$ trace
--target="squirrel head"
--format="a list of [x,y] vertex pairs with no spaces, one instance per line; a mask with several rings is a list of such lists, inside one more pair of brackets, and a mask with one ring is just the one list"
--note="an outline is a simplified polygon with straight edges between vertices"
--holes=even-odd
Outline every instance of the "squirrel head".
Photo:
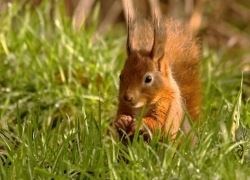
[[168,75],[168,65],[163,61],[165,54],[166,30],[165,24],[160,21],[154,21],[153,23],[149,21],[144,20],[142,21],[132,22],[128,22],[127,54],[127,58],[123,69],[120,75],[120,82],[119,99],[130,107],[133,108],[139,108],[143,106],[151,104],[159,94],[161,92],[167,87]]

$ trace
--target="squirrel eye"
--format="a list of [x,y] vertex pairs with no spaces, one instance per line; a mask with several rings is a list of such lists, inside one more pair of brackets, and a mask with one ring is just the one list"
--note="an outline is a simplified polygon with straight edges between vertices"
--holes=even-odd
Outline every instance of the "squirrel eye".
[[145,79],[144,80],[144,81],[146,84],[151,82],[153,79],[154,78],[150,75],[146,75]]

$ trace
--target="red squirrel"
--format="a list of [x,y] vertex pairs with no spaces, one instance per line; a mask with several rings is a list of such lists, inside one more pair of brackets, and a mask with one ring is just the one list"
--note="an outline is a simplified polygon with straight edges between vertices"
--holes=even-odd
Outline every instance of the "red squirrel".
[[128,25],[127,50],[127,58],[120,75],[119,100],[117,116],[113,124],[121,137],[124,132],[129,136],[133,136],[135,129],[139,124],[139,120],[138,115],[144,110],[142,117],[142,125],[141,130],[153,134],[159,131],[163,136],[167,136],[174,140],[183,122],[185,111],[189,114],[192,120],[198,119],[200,111],[201,95],[200,89],[201,89],[199,73],[200,48],[196,40],[185,26],[175,20],[167,19],[162,17],[157,19],[137,21],[129,20]]

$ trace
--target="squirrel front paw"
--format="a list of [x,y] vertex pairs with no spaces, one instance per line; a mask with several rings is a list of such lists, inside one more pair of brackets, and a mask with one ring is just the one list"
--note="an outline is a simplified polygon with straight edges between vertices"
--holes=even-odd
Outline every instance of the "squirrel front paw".
[[152,133],[148,126],[145,124],[143,124],[141,128],[139,130],[139,135],[143,137],[144,141],[149,142],[152,138]]
[[121,115],[114,123],[114,125],[116,129],[120,136],[123,136],[124,134],[130,136],[134,134],[135,130],[135,123],[134,119],[130,116],[126,115]]

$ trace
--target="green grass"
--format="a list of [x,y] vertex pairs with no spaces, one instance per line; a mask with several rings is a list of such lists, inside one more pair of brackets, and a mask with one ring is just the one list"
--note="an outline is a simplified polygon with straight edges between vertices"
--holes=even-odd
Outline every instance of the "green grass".
[[[194,125],[194,130],[198,135],[198,144],[193,149],[186,137],[178,148],[176,144],[154,141],[148,144],[139,139],[126,147],[118,141],[107,134],[109,124],[115,116],[117,106],[118,76],[125,58],[125,33],[114,31],[106,39],[94,45],[90,43],[90,38],[93,33],[94,27],[75,34],[70,27],[70,22],[63,16],[58,16],[61,12],[59,7],[56,12],[55,24],[51,23],[48,14],[48,5],[44,5],[37,10],[23,12],[18,5],[14,4],[5,13],[0,14],[0,141],[0,179],[46,179],[50,178],[61,179],[77,178],[84,179],[184,179],[249,179],[250,165],[250,113],[249,88],[245,82],[250,82],[247,74],[242,77],[240,60],[247,52],[229,52],[222,49],[217,51],[211,49],[204,45],[202,63],[202,75],[204,98],[202,123],[198,126]],[[233,120],[241,124],[236,134],[237,140],[233,141],[230,133]]]

